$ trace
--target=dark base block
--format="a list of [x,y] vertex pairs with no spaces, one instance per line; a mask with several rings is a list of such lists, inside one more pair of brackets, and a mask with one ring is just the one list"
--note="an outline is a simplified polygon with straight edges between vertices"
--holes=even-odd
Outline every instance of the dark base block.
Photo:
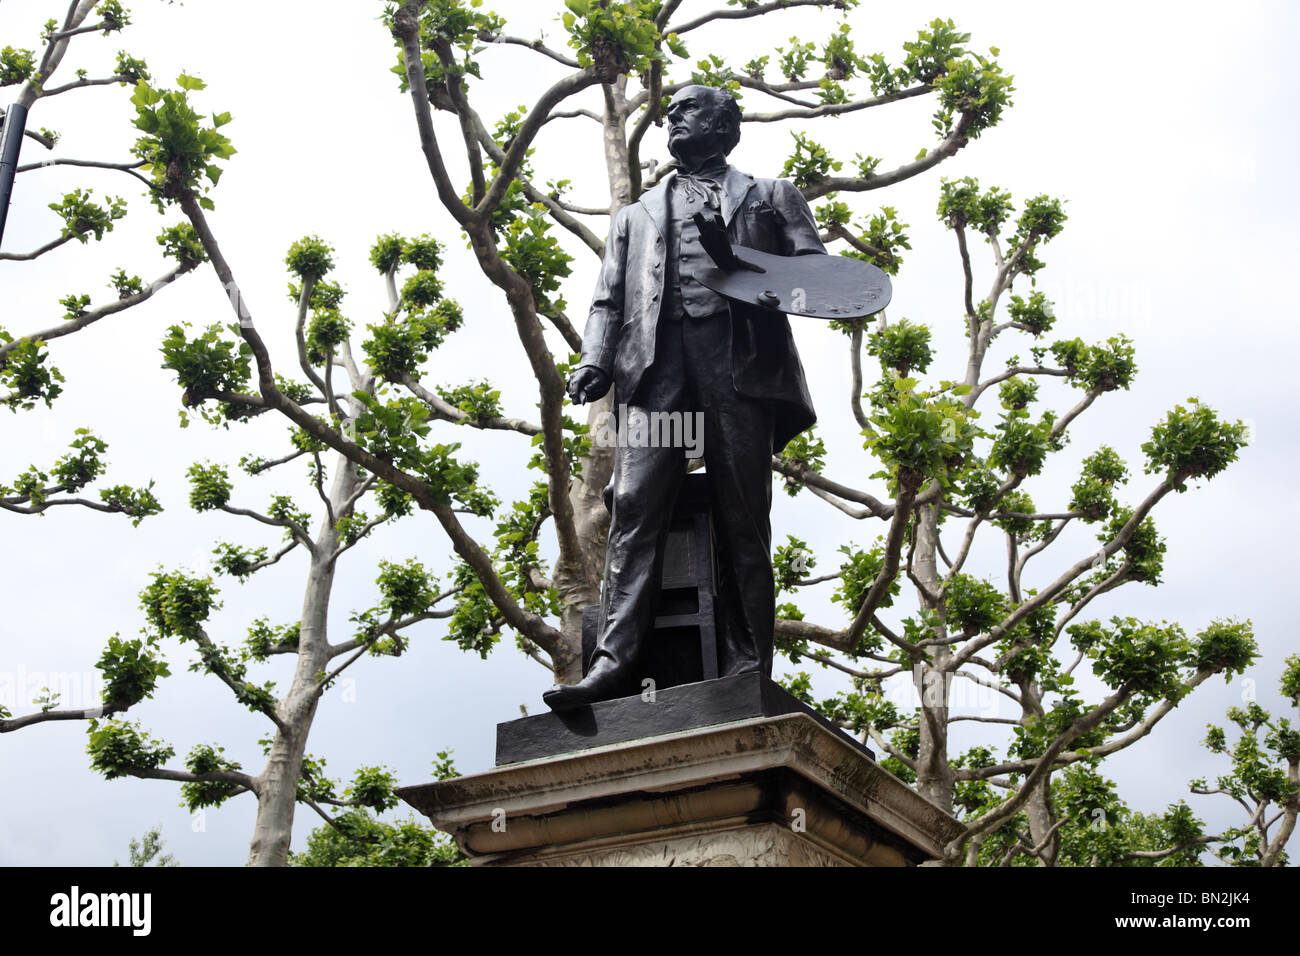
[[657,690],[651,700],[639,695],[598,703],[569,712],[541,714],[497,724],[496,764],[500,766],[608,745],[749,719],[794,714],[806,714],[872,760],[874,753],[769,679],[755,672]]

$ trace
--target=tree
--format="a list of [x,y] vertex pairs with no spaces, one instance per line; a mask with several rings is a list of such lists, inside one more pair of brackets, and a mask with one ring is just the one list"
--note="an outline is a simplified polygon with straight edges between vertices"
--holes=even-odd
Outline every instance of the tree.
[[[161,827],[153,827],[146,831],[140,839],[132,838],[129,842],[129,867],[176,867],[180,865],[172,854],[163,852],[164,842],[161,837]],[[115,860],[113,866],[121,866]]]
[[[411,816],[395,824],[378,820],[363,808],[348,811],[313,831],[308,838],[306,851],[289,855],[289,865],[308,867],[358,866],[363,867],[468,865],[468,860],[451,839],[416,820]],[[449,751],[439,752],[433,766],[434,780],[445,780],[459,776]]]
[[[1230,748],[1224,728],[1209,725],[1205,744],[1212,753],[1230,755],[1232,763],[1231,772],[1218,778],[1211,789],[1203,778],[1191,782],[1191,791],[1197,794],[1222,794],[1240,803],[1249,817],[1245,825],[1227,832],[1216,852],[1224,860],[1238,866],[1285,866],[1289,860],[1284,849],[1293,834],[1300,809],[1300,732],[1285,718],[1275,718],[1252,700],[1245,708],[1231,708],[1227,715],[1240,734]],[[1293,707],[1300,707],[1300,654],[1288,657],[1280,683],[1280,691]]]
[[[1105,394],[1127,387],[1136,369],[1130,344],[1121,338],[1090,347],[1078,338],[1031,346],[1032,364],[1012,357],[1005,371],[989,375],[982,367],[992,339],[1013,329],[1039,339],[1055,322],[1044,293],[1011,297],[1006,321],[995,320],[1000,301],[1020,275],[1035,277],[1044,267],[1038,253],[1064,226],[1060,202],[1040,196],[1025,203],[1010,238],[1003,231],[1013,209],[1009,195],[967,179],[943,183],[938,215],[956,235],[965,282],[964,308],[968,355],[964,375],[922,392],[917,375],[930,366],[929,332],[901,323],[876,330],[870,349],[881,361],[883,380],[870,396],[873,415],[859,414],[868,448],[884,461],[894,500],[890,505],[820,478],[816,458],[794,460],[783,473],[820,489],[840,504],[862,501],[860,514],[891,522],[884,544],[841,566],[841,597],[855,613],[852,625],[839,631],[793,621],[782,629],[797,654],[815,642],[885,666],[854,670],[860,688],[829,707],[881,744],[897,771],[940,807],[965,810],[970,836],[947,849],[975,863],[983,840],[1026,808],[1031,845],[1045,862],[1054,863],[1060,846],[1052,832],[1066,821],[1053,808],[1049,787],[1053,772],[1079,761],[1095,761],[1139,740],[1193,688],[1216,674],[1239,674],[1255,657],[1249,623],[1220,622],[1189,641],[1180,627],[1115,617],[1109,623],[1075,620],[1098,597],[1128,583],[1158,584],[1164,547],[1149,516],[1156,503],[1194,478],[1211,478],[1228,466],[1245,443],[1245,425],[1225,423],[1197,400],[1171,411],[1143,448],[1158,483],[1135,508],[1119,504],[1113,490],[1127,479],[1127,465],[1106,445],[1085,458],[1067,508],[1041,512],[1021,486],[1063,447],[1067,426]],[[1019,719],[971,717],[1015,726],[1007,759],[996,760],[987,747],[953,755],[948,748],[950,683],[954,677],[995,683],[1022,710]],[[1027,562],[1049,548],[1073,520],[1097,526],[1100,549],[1069,564],[1038,590],[1021,585]],[[981,526],[1001,530],[1007,549],[1005,588],[962,572]],[[890,605],[905,541],[904,569],[917,592],[918,613],[904,620],[901,634],[874,618],[876,610]],[[1085,394],[1068,412],[1031,415],[1040,376],[1062,377]],[[910,671],[922,689],[920,705],[908,720],[882,704],[881,681]],[[995,263],[990,295],[976,303],[967,229],[984,235]],[[1074,687],[1073,671],[1086,659],[1111,693],[1090,705]],[[976,401],[995,384],[1003,409],[995,429],[976,427]],[[941,525],[954,518],[967,520],[952,558],[942,544]],[[1063,633],[1077,652],[1068,666],[1053,653]]]
[[[883,464],[892,502],[822,476],[821,448],[811,440],[786,452],[777,467],[796,491],[801,484],[855,518],[888,521],[885,538],[867,551],[844,546],[847,559],[830,578],[841,581],[835,598],[854,614],[849,626],[834,629],[805,622],[795,607],[778,629],[793,656],[833,663],[816,644],[876,666],[842,665],[855,679],[856,690],[822,702],[823,710],[875,741],[889,755],[886,764],[935,804],[962,815],[968,832],[945,849],[946,861],[975,864],[991,834],[1015,827],[1023,808],[1030,834],[1015,844],[1049,866],[1061,861],[1060,829],[1071,820],[1053,804],[1052,775],[1077,763],[1094,769],[1100,760],[1140,740],[1193,689],[1216,674],[1239,675],[1257,656],[1250,622],[1219,621],[1189,640],[1180,626],[1116,617],[1105,623],[1079,617],[1099,597],[1129,583],[1159,584],[1164,549],[1150,514],[1163,497],[1224,471],[1247,441],[1244,423],[1227,423],[1195,398],[1169,412],[1142,447],[1157,484],[1134,506],[1121,505],[1114,491],[1128,479],[1128,466],[1106,445],[1086,456],[1066,507],[1041,511],[1023,487],[1065,445],[1068,426],[1105,394],[1128,388],[1136,369],[1131,343],[1120,337],[1091,347],[1078,338],[1030,345],[1031,363],[1012,355],[1004,372],[987,372],[983,362],[997,336],[1018,331],[1038,341],[1056,321],[1046,294],[1011,295],[1003,322],[997,312],[1019,276],[1036,279],[1043,271],[1042,248],[1064,228],[1061,202],[1041,195],[1024,202],[1010,236],[1011,195],[968,178],[942,184],[937,214],[955,235],[965,282],[963,306],[967,356],[963,372],[923,390],[920,382],[933,360],[928,327],[880,321],[866,348],[881,361],[881,380],[868,394],[870,413],[853,399],[867,447]],[[1047,575],[1044,587],[1027,588],[1024,569],[1075,521],[1096,527],[1100,548]],[[949,705],[953,678],[991,685],[1021,710],[1016,718],[953,715]],[[949,744],[950,726],[960,719],[1011,725],[1013,735],[1001,760],[985,745],[955,754]],[[996,529],[1006,544],[1005,586],[964,572],[980,529]],[[1063,378],[1084,395],[1069,411],[1031,413],[1042,378]],[[988,297],[977,301],[968,233],[982,235],[990,250],[994,275]],[[800,578],[815,562],[794,539],[777,557],[787,589],[814,583]],[[876,615],[896,602],[904,572],[915,590],[917,610],[894,629]],[[905,716],[885,697],[883,683],[910,674],[919,690],[917,706]],[[1074,671],[1087,659],[1108,693],[1091,703],[1074,686]],[[995,385],[1003,408],[994,428],[978,427],[976,402]],[[862,329],[847,327],[856,382]],[[943,547],[944,524],[962,522],[955,549]],[[1075,653],[1070,664],[1058,657],[1063,634]]]
[[[358,343],[366,371],[355,361],[350,328],[302,287],[297,296],[298,363],[314,389],[285,381],[254,319],[265,306],[247,301],[204,210],[199,168],[178,162],[182,149],[169,131],[153,132],[147,173],[164,203],[179,206],[226,290],[238,326],[170,334],[171,352],[196,357],[192,366],[170,359],[188,408],[232,421],[271,411],[358,470],[433,515],[455,552],[452,634],[482,653],[505,631],[563,681],[578,676],[581,610],[598,599],[605,519],[601,498],[611,459],[588,435],[608,407],[595,406],[584,424],[566,415],[562,381],[580,338],[560,292],[576,253],[602,253],[598,223],[668,171],[640,157],[667,95],[687,81],[723,83],[745,97],[747,123],[799,123],[784,171],[818,206],[826,240],[897,275],[910,241],[890,207],[856,221],[847,198],[929,172],[996,124],[1010,103],[1011,79],[948,20],[929,23],[896,59],[858,53],[846,22],[822,44],[794,40],[776,51],[780,78],[767,79],[770,56],[735,67],[710,54],[685,76],[691,34],[711,24],[777,21],[788,6],[853,8],[849,0],[735,4],[688,19],[677,2],[568,3],[569,50],[508,34],[503,18],[453,0],[413,1],[386,10],[430,179],[444,211],[463,232],[484,275],[499,289],[538,389],[536,422],[508,414],[490,382],[429,384],[424,368],[451,323],[437,266],[401,258],[408,240],[381,236],[371,256],[390,291],[389,308]],[[1196,401],[1174,410],[1154,431],[1146,451],[1156,486],[1129,508],[1117,499],[1129,467],[1105,447],[1088,454],[1067,507],[1039,510],[1025,488],[1066,441],[1070,424],[1104,395],[1126,389],[1136,369],[1129,342],[1045,341],[1055,320],[1046,294],[1036,288],[1044,249],[1066,222],[1059,200],[1034,196],[1014,215],[1010,196],[965,178],[942,185],[939,217],[955,235],[966,284],[961,310],[965,356],[949,380],[924,381],[932,358],[929,327],[905,322],[843,323],[853,387],[850,407],[876,472],[870,491],[824,475],[825,436],[808,433],[773,464],[789,492],[816,496],[853,521],[883,521],[881,539],[870,549],[846,544],[834,573],[809,576],[819,560],[794,538],[777,553],[778,574],[788,592],[834,581],[846,621],[819,626],[788,603],[777,635],[787,656],[848,672],[858,688],[819,703],[831,716],[876,742],[892,768],[933,801],[966,817],[973,839],[948,847],[947,862],[985,862],[1001,840],[1002,857],[1064,863],[1084,859],[1066,843],[1079,819],[1056,805],[1104,789],[1096,768],[1105,757],[1140,740],[1194,687],[1216,674],[1237,674],[1255,655],[1249,623],[1224,620],[1190,639],[1176,626],[1115,617],[1108,624],[1080,617],[1096,599],[1128,583],[1158,583],[1162,548],[1149,513],[1170,493],[1225,469],[1244,440],[1244,431]],[[851,172],[808,134],[810,124],[919,97],[933,97],[938,144],[884,172],[882,158],[858,155]],[[485,547],[483,512],[465,516],[464,494],[484,492],[434,427],[528,434],[533,444],[517,458],[540,473],[531,493],[502,511]],[[569,199],[562,159],[533,154],[544,127],[565,122],[594,123],[602,136],[609,203],[587,205]],[[1004,757],[990,747],[953,752],[950,690],[954,677],[993,687],[1020,708]],[[558,76],[531,105],[490,120],[475,108],[489,47],[505,47]],[[1097,529],[1100,546],[1032,587],[1024,568],[1081,524]],[[1194,827],[1178,814],[1132,822],[1136,852],[1160,851]],[[1008,550],[1005,587],[967,572],[991,528]],[[1032,360],[992,372],[984,367],[994,342],[1017,333],[1029,335]],[[1083,397],[1065,412],[1032,414],[1040,379],[1079,389]],[[976,302],[969,237],[985,236],[994,273],[990,295]],[[885,696],[886,683],[910,675],[924,691],[912,713],[900,714]],[[1073,688],[1074,672],[1086,658],[1107,692],[1094,704]],[[1004,410],[995,426],[981,428],[975,403],[996,384]],[[864,348],[881,362],[880,381],[868,385],[861,366]],[[814,700],[806,674],[791,688]],[[417,270],[398,287],[395,271],[405,264]],[[916,609],[901,615],[904,583]],[[1057,660],[1066,637],[1076,662]],[[309,399],[323,399],[326,415],[312,414]],[[942,531],[964,526],[945,548]],[[355,385],[373,374],[373,391]]]
[[[302,799],[328,818],[320,803],[387,809],[393,805],[392,778],[378,768],[362,768],[352,790],[341,798],[322,774],[323,761],[304,754],[307,734],[319,695],[350,665],[367,653],[400,656],[411,625],[451,614],[430,608],[448,595],[428,591],[428,575],[418,563],[385,565],[380,576],[381,605],[360,613],[356,638],[330,647],[324,638],[324,622],[337,559],[380,525],[410,512],[410,502],[387,487],[379,490],[376,518],[358,510],[377,483],[341,458],[329,495],[322,447],[303,434],[291,435],[288,454],[270,461],[249,456],[241,464],[249,475],[262,474],[305,455],[313,462],[308,476],[325,509],[320,532],[308,533],[309,513],[284,496],[274,496],[267,514],[230,505],[231,484],[224,466],[195,464],[190,470],[195,511],[221,510],[283,529],[288,542],[271,556],[266,548],[220,543],[215,550],[217,569],[242,581],[300,546],[311,554],[302,621],[276,628],[261,620],[238,654],[210,638],[203,626],[217,598],[211,579],[159,571],[141,597],[150,626],[139,639],[112,638],[98,664],[105,683],[99,706],[60,709],[58,695],[47,690],[34,703],[39,711],[15,717],[0,707],[0,733],[54,720],[89,720],[92,766],[110,778],[127,774],[181,781],[189,808],[212,806],[246,790],[260,797],[251,857],[255,863],[285,863],[294,799]],[[93,4],[75,5],[62,29],[47,25],[47,51],[39,68],[30,52],[5,50],[7,77],[25,83],[20,103],[110,81],[135,84],[136,161],[125,163],[55,160],[19,168],[66,164],[123,170],[143,182],[160,212],[169,201],[166,176],[144,177],[160,163],[171,175],[188,177],[196,204],[213,208],[199,178],[214,186],[233,148],[219,129],[230,117],[219,113],[206,123],[189,103],[203,82],[182,74],[175,90],[155,91],[142,61],[119,54],[119,73],[105,80],[86,80],[51,89],[47,82],[73,35],[101,29],[108,33],[129,23],[126,11],[114,2],[102,4],[103,24],[82,27]],[[272,721],[267,771],[256,777],[244,773],[217,745],[200,745],[189,754],[185,771],[164,767],[171,749],[133,725],[108,719],[153,695],[157,682],[171,672],[159,653],[162,641],[172,637],[195,644],[202,668],[225,682],[240,702]],[[62,374],[47,365],[46,343],[148,300],[156,291],[203,262],[204,254],[187,224],[166,229],[158,241],[178,264],[149,287],[120,269],[111,282],[120,294],[113,304],[88,310],[89,296],[68,296],[63,323],[17,340],[0,331],[0,372],[15,389],[2,400],[14,410],[52,403],[61,391]],[[32,466],[9,486],[0,485],[0,507],[15,513],[39,514],[56,505],[79,505],[98,511],[126,513],[136,523],[162,509],[150,488],[107,487],[98,502],[75,495],[102,474],[107,445],[87,429],[79,429],[70,453],[46,470]],[[316,311],[309,347],[335,355],[329,323],[346,326],[337,309],[343,290],[321,279],[329,267],[329,247],[309,238],[289,251],[288,263],[301,282],[299,332],[310,308]],[[204,388],[247,367],[247,350],[225,349],[213,329],[191,343],[176,325],[163,348],[168,367]],[[74,239],[101,239],[125,213],[126,201],[114,198],[106,211],[79,190],[50,206],[66,223],[61,236],[29,254],[0,254],[0,258],[31,261]],[[275,702],[270,685],[257,686],[244,679],[247,662],[289,652],[305,660],[284,700]],[[400,262],[435,262],[439,244],[427,238],[398,244]],[[249,417],[245,409],[232,407],[205,417],[214,425]],[[357,371],[349,351],[353,391],[374,390],[374,377]],[[303,405],[328,400],[285,382]],[[308,379],[336,401],[318,376],[307,366]],[[453,328],[455,303],[439,305]],[[465,492],[476,507],[486,507],[487,497]],[[41,141],[52,147],[56,136],[43,132]]]
[[[150,284],[120,268],[107,282],[117,295],[112,302],[91,308],[92,296],[73,292],[59,301],[64,310],[61,320],[44,329],[18,334],[0,328],[0,387],[0,403],[14,410],[31,408],[41,401],[49,407],[62,390],[63,375],[48,362],[48,343],[142,304],[182,275],[194,270],[202,260],[202,252],[184,224],[163,230],[157,241],[174,265]],[[113,75],[91,79],[85,69],[76,70],[76,79],[60,85],[50,85],[76,37],[97,32],[107,36],[122,30],[131,22],[127,11],[115,0],[79,0],[71,5],[61,26],[54,18],[46,23],[42,38],[44,49],[39,61],[34,50],[6,46],[0,53],[0,86],[21,85],[14,106],[34,111],[40,101],[86,88],[115,84],[126,86],[151,79],[145,61],[119,51]],[[33,261],[75,241],[83,245],[104,239],[127,214],[128,204],[123,198],[111,196],[97,203],[90,188],[77,188],[48,205],[62,223],[58,236],[27,252],[0,251],[0,261]],[[127,163],[93,159],[51,158],[18,166],[18,175],[61,166],[117,171],[152,186],[138,171],[147,160],[142,155]],[[49,489],[32,488],[25,497],[4,501],[10,511],[28,502],[37,509],[57,503]],[[25,137],[52,151],[61,137],[56,130],[26,128]],[[85,24],[92,10],[102,18],[94,24]],[[17,188],[27,188],[27,176]]]
[[[116,294],[112,301],[93,307],[90,294],[72,292],[59,301],[63,316],[50,326],[19,334],[0,326],[0,403],[14,413],[52,404],[63,390],[64,375],[50,362],[48,344],[140,305],[201,263],[203,254],[187,224],[164,228],[157,241],[173,265],[151,284],[119,268],[107,281]],[[75,39],[89,34],[114,35],[130,25],[130,16],[117,0],[73,2],[62,22],[50,18],[41,37],[43,51],[7,46],[0,50],[0,86],[18,86],[16,106],[33,112],[43,100],[97,86],[134,84],[150,79],[145,61],[119,50],[112,75],[92,79],[85,68],[76,69],[76,79],[52,86]],[[67,454],[46,468],[32,463],[20,474],[0,476],[0,511],[39,516],[54,507],[71,506],[128,516],[134,525],[162,510],[151,483],[141,488],[120,484],[99,489],[98,500],[79,494],[105,474],[108,444],[89,428],[77,428]],[[106,681],[102,706],[61,709],[59,695],[48,690],[32,703],[41,709],[16,717],[0,705],[0,734],[51,720],[83,719],[124,711],[150,693],[156,680],[168,670],[146,644],[112,638],[99,663]],[[0,262],[30,262],[72,243],[102,242],[129,210],[127,201],[114,195],[97,202],[92,189],[79,187],[47,204],[61,224],[58,236],[27,252],[0,251]],[[118,162],[96,159],[51,158],[19,165],[17,175],[61,166],[123,173],[148,184],[138,171],[145,160]],[[61,137],[57,131],[27,127],[24,137],[52,151]],[[35,176],[23,176],[17,186],[26,189]],[[87,24],[93,11],[100,19]]]
[[[268,762],[258,775],[249,774],[217,744],[198,744],[187,754],[184,771],[167,766],[175,749],[131,723],[91,721],[89,750],[93,768],[110,779],[127,775],[181,782],[184,802],[192,812],[251,791],[259,803],[249,860],[251,865],[283,865],[287,862],[295,804],[306,803],[340,834],[365,846],[374,841],[377,823],[361,812],[333,819],[323,806],[389,810],[397,805],[394,775],[380,766],[360,767],[344,794],[324,772],[325,761],[306,752],[308,737],[322,696],[348,668],[367,656],[401,657],[417,624],[454,615],[437,607],[463,588],[463,584],[440,590],[420,561],[381,562],[376,606],[353,613],[354,636],[331,644],[328,627],[329,607],[340,558],[380,527],[411,514],[411,497],[336,454],[325,464],[326,446],[300,428],[289,428],[285,453],[272,459],[248,454],[239,463],[248,476],[259,476],[299,459],[307,460],[307,481],[317,500],[318,530],[312,533],[313,513],[286,495],[274,495],[264,512],[232,503],[233,485],[226,466],[195,462],[189,469],[191,507],[198,512],[226,512],[281,531],[284,538],[272,554],[268,546],[218,542],[213,551],[217,570],[242,582],[300,548],[309,557],[300,619],[278,625],[259,618],[238,650],[209,633],[209,618],[220,605],[213,579],[179,571],[157,573],[140,597],[148,624],[144,638],[152,647],[171,637],[194,648],[198,661],[190,668],[214,675],[229,688],[237,702],[271,722],[270,734],[260,742]],[[308,236],[289,249],[285,262],[299,283],[290,289],[296,304],[300,366],[311,386],[277,380],[298,405],[324,404],[344,430],[376,427],[407,443],[428,433],[414,406],[399,419],[377,403],[375,373],[356,363],[347,337],[348,323],[339,311],[343,290],[324,279],[331,266],[331,249],[319,240]],[[163,359],[185,389],[184,405],[218,428],[266,412],[239,391],[249,373],[249,348],[223,339],[218,325],[191,339],[183,326],[172,326],[163,344]],[[435,274],[440,244],[427,237],[410,241],[389,235],[376,246],[389,287],[396,293],[395,275],[408,262],[418,268],[405,285],[421,289],[423,312],[409,318],[422,322],[423,343],[455,329],[461,319],[455,302],[442,298]],[[497,503],[476,487],[476,471],[449,458],[456,446],[443,446],[438,473],[461,510],[484,515]],[[280,694],[273,683],[253,683],[248,669],[280,654],[298,658],[289,687]],[[172,96],[140,86],[141,128],[151,106]],[[334,392],[334,363],[347,370],[348,388],[341,402]],[[216,408],[204,408],[195,395],[217,395]]]

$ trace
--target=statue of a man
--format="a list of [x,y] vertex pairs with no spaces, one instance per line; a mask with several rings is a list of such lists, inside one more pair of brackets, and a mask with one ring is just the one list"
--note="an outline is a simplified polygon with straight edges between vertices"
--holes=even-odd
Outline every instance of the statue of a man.
[[[663,411],[703,415],[702,451],[710,483],[724,605],[734,610],[730,625],[720,631],[719,676],[755,671],[771,676],[775,599],[771,554],[771,456],[816,418],[786,316],[726,299],[702,285],[696,275],[715,265],[702,246],[700,225],[720,216],[731,243],[783,256],[826,254],[812,212],[799,190],[788,181],[756,178],[730,167],[726,159],[741,137],[741,111],[729,91],[690,85],[675,93],[666,112],[670,149],[679,169],[614,216],[584,336],[580,363],[567,384],[571,399],[580,404],[600,398],[614,385],[616,403],[629,416]],[[603,587],[604,625],[586,677],[577,684],[555,686],[543,696],[552,709],[563,710],[639,692],[643,651],[653,620],[659,562],[674,501],[686,470],[683,449],[618,442],[613,473],[611,519]]]

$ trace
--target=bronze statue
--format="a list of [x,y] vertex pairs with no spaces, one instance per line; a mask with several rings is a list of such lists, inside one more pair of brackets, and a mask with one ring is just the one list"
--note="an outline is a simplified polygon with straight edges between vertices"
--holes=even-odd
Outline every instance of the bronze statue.
[[[655,412],[703,413],[703,456],[710,479],[721,575],[734,619],[719,644],[719,676],[755,671],[771,677],[775,600],[771,552],[771,456],[816,418],[786,315],[719,295],[699,278],[719,268],[763,270],[728,258],[730,244],[786,257],[826,255],[814,218],[804,197],[791,182],[751,177],[729,165],[726,158],[741,137],[740,109],[730,93],[701,85],[678,90],[666,110],[670,150],[679,168],[614,216],[584,336],[580,363],[567,384],[570,397],[578,404],[599,399],[613,386],[616,402],[631,414]],[[553,710],[565,710],[641,691],[638,667],[654,611],[657,565],[674,499],[686,470],[682,448],[639,446],[621,441],[615,451],[610,526],[603,592],[604,624],[586,677],[577,684],[555,686],[543,696]]]

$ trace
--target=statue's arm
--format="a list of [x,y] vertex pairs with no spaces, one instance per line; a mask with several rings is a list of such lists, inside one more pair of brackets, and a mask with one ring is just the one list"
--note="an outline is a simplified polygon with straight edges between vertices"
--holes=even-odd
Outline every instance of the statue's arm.
[[773,204],[785,221],[782,239],[782,254],[789,256],[813,254],[826,254],[826,250],[820,238],[819,230],[813,213],[806,199],[797,187],[787,180],[776,180],[773,190]]
[[607,240],[601,269],[599,273],[585,330],[579,366],[599,368],[612,378],[615,358],[623,322],[624,290],[628,241],[628,218],[631,206],[619,210],[614,219]]

